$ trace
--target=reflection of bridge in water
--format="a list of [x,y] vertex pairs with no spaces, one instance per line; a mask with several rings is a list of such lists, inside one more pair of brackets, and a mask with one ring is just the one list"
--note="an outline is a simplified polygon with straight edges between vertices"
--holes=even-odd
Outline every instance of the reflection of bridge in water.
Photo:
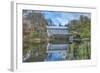
[[45,52],[47,52],[47,56],[46,60],[49,61],[53,61],[66,60],[67,56],[68,46],[67,44],[54,44],[48,43],[47,47],[47,51]]
[[47,52],[54,51],[55,51],[58,50],[56,51],[61,50],[67,50],[68,46],[68,44],[54,44],[48,43],[47,48]]

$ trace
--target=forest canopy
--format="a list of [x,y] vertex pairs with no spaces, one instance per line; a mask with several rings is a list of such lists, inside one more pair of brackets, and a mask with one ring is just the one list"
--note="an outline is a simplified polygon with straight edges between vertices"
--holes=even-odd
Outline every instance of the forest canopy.
[[88,16],[80,15],[80,18],[77,20],[73,19],[75,20],[72,20],[68,23],[69,31],[72,33],[76,32],[79,33],[82,38],[90,38],[91,28],[90,30],[91,24],[90,26],[91,22],[91,21],[89,17]]

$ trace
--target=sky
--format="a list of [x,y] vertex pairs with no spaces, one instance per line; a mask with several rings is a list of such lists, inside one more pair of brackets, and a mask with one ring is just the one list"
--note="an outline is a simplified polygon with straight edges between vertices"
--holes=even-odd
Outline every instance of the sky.
[[56,26],[59,26],[60,23],[63,27],[65,24],[68,24],[68,22],[74,19],[77,19],[75,20],[79,19],[80,15],[82,15],[90,17],[90,14],[89,13],[85,13],[73,12],[56,12],[48,11],[44,11],[43,14],[45,18],[45,19],[49,20],[47,19],[51,19]]
[[80,15],[88,16],[90,19],[91,15],[90,13],[84,13],[80,12],[82,13],[78,12],[67,12],[53,11],[43,11],[29,10],[24,10],[24,16],[25,16],[30,13],[35,13],[33,12],[38,13],[42,13],[44,17],[46,20],[51,19],[54,24],[54,25],[59,26],[60,23],[63,27],[65,24],[68,24],[68,22],[74,19],[76,19],[76,20],[80,18]]

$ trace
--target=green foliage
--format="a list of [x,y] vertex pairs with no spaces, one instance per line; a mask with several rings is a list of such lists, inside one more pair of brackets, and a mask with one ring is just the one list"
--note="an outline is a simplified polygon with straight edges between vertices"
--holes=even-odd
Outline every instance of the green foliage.
[[41,36],[39,32],[31,32],[30,35],[31,38],[40,38],[40,36]]
[[89,17],[81,15],[80,18],[81,19],[75,20],[70,21],[69,26],[69,31],[73,33],[76,32],[78,32],[82,38],[90,38],[90,31],[91,33],[90,29],[91,25],[90,27],[91,22]]
[[[76,49],[75,50],[76,44],[75,43],[71,44],[70,45],[68,53],[68,59],[71,60],[75,59],[76,60],[81,60],[90,59],[91,57],[90,58],[91,54],[90,42],[88,41],[89,42],[84,42],[79,45],[78,44]],[[73,54],[76,53],[76,56]]]
[[[69,29],[69,33],[70,32],[73,34],[75,34],[75,32],[79,34],[81,38],[81,43],[79,44],[74,43],[70,44],[69,53],[69,59],[80,59],[78,60],[85,59],[90,59],[91,53],[90,40],[91,30],[90,32],[91,28],[90,30],[91,26],[91,22],[89,17],[81,15],[79,19],[75,20],[71,20],[68,24],[70,25],[68,25]],[[75,56],[74,55],[75,51],[74,53],[75,50],[77,52]]]

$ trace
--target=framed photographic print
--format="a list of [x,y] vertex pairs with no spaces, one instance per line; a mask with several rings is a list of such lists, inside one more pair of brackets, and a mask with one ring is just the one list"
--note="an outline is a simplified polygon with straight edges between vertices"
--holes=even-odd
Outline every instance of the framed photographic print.
[[63,68],[70,67],[85,66],[89,66],[96,65],[96,48],[93,42],[95,42],[94,37],[95,39],[95,25],[97,24],[96,21],[96,8],[94,7],[81,7],[83,6],[77,7],[73,6],[59,5],[46,5],[42,4],[26,3],[19,3],[16,2],[12,3],[12,50],[11,69],[15,71],[16,70],[25,70],[44,69]]

